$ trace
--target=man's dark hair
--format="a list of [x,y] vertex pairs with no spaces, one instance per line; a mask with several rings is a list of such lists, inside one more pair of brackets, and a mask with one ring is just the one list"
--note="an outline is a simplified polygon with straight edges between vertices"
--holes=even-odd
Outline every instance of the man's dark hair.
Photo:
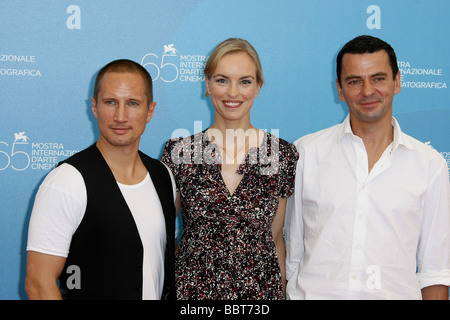
[[396,55],[393,48],[389,44],[382,40],[378,38],[366,35],[362,35],[355,38],[347,43],[341,50],[338,55],[336,60],[337,64],[337,79],[341,85],[342,60],[344,55],[348,53],[351,54],[358,54],[375,53],[384,50],[388,55],[394,78],[395,78],[399,70],[398,67]]
[[120,59],[111,62],[106,65],[98,72],[95,83],[94,88],[94,99],[97,100],[98,94],[100,90],[102,80],[104,76],[107,72],[126,73],[136,73],[141,75],[144,80],[146,88],[146,94],[149,105],[153,100],[153,96],[152,79],[148,71],[144,67],[137,63],[133,61],[125,59]]

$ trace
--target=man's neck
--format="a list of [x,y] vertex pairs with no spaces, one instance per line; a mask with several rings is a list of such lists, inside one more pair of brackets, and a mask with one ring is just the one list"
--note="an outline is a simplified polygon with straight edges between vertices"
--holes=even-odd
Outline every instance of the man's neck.
[[351,127],[354,134],[358,136],[363,140],[366,150],[368,157],[369,173],[370,171],[389,145],[393,142],[394,134],[394,130],[392,124],[392,115],[388,122],[387,120],[374,123],[362,123],[357,121],[351,122]]
[[145,178],[147,171],[141,160],[136,147],[120,147],[112,146],[99,140],[96,144],[118,183],[129,185],[133,185],[139,183]]

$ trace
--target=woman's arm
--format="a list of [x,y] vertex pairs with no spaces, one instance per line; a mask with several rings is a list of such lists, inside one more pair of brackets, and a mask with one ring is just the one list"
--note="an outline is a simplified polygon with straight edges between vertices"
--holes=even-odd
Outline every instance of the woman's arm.
[[272,232],[276,248],[277,255],[281,273],[282,277],[283,291],[283,296],[285,296],[286,284],[286,267],[285,263],[286,253],[285,245],[283,237],[283,231],[286,208],[287,199],[283,198],[279,198],[279,203],[278,208],[276,214],[272,223]]

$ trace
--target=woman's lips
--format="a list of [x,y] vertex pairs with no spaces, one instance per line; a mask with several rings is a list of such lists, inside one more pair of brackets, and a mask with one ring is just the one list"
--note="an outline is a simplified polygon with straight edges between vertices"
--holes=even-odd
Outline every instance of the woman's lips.
[[230,108],[237,108],[243,103],[239,101],[223,101],[223,105],[224,103],[225,107]]

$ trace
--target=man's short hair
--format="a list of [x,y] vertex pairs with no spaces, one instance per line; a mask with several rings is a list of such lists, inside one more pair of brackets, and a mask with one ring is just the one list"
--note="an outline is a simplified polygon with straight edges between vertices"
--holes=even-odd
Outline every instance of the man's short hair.
[[395,78],[399,70],[396,55],[393,48],[389,44],[382,40],[378,38],[366,35],[362,35],[355,38],[347,43],[341,50],[338,55],[336,60],[337,64],[337,79],[341,85],[342,60],[344,55],[348,53],[351,54],[358,54],[375,53],[384,50],[388,55],[394,78]]
[[146,94],[148,101],[149,105],[153,100],[153,89],[152,84],[153,84],[151,76],[145,68],[139,64],[133,61],[126,59],[120,59],[111,62],[106,65],[98,72],[95,83],[94,88],[94,99],[97,100],[98,94],[100,90],[102,80],[105,74],[109,72],[124,73],[136,73],[141,75],[145,83],[146,89]]

